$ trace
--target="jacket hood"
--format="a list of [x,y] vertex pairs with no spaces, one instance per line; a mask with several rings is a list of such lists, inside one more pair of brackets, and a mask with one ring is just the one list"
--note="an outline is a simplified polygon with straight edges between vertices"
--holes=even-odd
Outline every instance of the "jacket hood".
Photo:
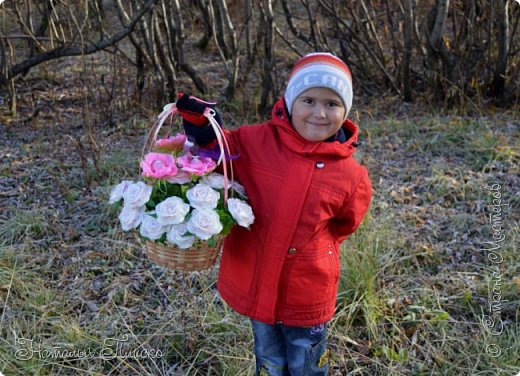
[[291,123],[290,118],[286,112],[284,99],[282,98],[273,106],[271,118],[268,124],[275,127],[280,137],[281,142],[294,152],[305,155],[311,154],[316,155],[328,155],[343,158],[349,157],[354,153],[356,148],[354,145],[357,141],[358,137],[358,127],[355,123],[348,119],[344,121],[342,128],[347,136],[347,140],[343,144],[338,141],[328,142],[315,142],[309,141],[302,137],[294,128]]

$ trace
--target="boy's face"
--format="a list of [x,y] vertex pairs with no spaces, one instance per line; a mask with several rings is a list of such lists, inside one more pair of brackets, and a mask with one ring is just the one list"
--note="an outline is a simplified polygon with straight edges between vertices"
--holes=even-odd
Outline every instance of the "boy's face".
[[339,96],[332,90],[325,88],[312,88],[302,93],[294,102],[292,109],[292,123],[297,132],[306,140],[315,142],[322,141],[336,134],[341,127],[344,120],[346,110]]

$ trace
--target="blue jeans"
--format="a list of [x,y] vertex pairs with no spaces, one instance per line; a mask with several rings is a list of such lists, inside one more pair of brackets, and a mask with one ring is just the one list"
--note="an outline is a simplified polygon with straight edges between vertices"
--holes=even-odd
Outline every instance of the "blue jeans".
[[254,337],[254,351],[256,359],[256,375],[285,376],[310,376],[327,375],[329,367],[326,337],[327,333],[327,323],[312,327],[293,327],[280,324],[271,325],[252,320],[251,319]]

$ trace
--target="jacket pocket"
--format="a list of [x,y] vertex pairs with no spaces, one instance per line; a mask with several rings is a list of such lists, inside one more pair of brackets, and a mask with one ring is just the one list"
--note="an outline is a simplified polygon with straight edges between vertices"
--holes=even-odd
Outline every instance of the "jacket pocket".
[[257,261],[257,250],[250,246],[247,247],[243,244],[236,241],[233,236],[229,236],[226,241],[220,265],[221,275],[226,282],[231,285],[233,289],[237,290],[245,294],[249,294],[255,273],[255,269]]
[[308,309],[318,308],[335,299],[334,293],[339,277],[339,264],[338,253],[333,243],[331,243],[312,252],[303,252],[289,255],[286,260],[286,265],[285,272],[288,273],[284,279],[285,286],[283,286],[284,294],[284,306],[297,308]]

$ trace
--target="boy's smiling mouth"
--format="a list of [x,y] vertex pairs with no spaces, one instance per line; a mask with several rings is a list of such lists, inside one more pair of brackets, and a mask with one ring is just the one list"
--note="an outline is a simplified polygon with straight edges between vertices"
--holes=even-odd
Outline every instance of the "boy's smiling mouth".
[[329,126],[329,123],[317,123],[308,121],[307,124],[312,125],[310,126],[320,127],[324,127]]
[[330,126],[329,124],[314,123],[308,122],[307,125],[312,128],[320,129],[324,129]]

